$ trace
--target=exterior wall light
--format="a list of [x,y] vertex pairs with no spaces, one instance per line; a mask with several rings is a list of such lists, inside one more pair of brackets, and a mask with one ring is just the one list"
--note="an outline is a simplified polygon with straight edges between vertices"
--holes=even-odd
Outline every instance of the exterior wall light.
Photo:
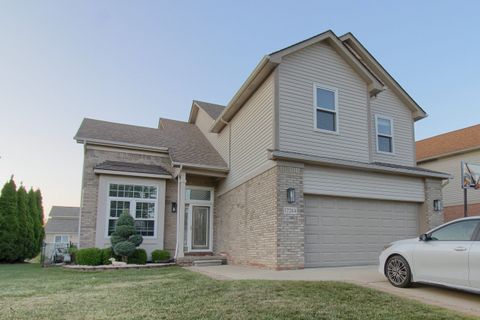
[[291,204],[296,202],[295,194],[295,189],[291,187],[287,189],[287,202]]
[[176,202],[172,202],[171,211],[172,213],[176,213],[177,211],[177,204]]
[[434,199],[436,200],[433,200],[433,205],[435,213],[436,212],[442,211],[443,209],[443,205],[442,200],[438,199]]

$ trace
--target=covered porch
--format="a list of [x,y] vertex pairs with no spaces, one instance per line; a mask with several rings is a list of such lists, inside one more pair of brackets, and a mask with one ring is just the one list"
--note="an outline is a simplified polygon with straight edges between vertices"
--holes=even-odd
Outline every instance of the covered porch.
[[178,263],[184,265],[195,265],[196,261],[200,264],[215,260],[221,263],[226,263],[226,257],[214,257],[214,238],[215,194],[219,181],[225,177],[227,173],[225,171],[213,170],[201,170],[182,167],[176,169],[177,187],[177,203],[172,203],[173,210],[177,211],[176,228],[176,235],[175,258]]

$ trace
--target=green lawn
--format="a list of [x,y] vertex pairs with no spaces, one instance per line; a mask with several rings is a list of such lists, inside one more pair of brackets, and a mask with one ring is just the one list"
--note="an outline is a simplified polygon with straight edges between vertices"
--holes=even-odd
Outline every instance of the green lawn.
[[0,319],[423,319],[467,319],[466,317],[437,308],[413,302],[372,290],[344,283],[328,282],[307,282],[249,281],[219,281],[176,267],[145,270],[128,270],[101,272],[80,272],[55,268],[41,269],[37,264],[24,264],[20,265],[0,265]]

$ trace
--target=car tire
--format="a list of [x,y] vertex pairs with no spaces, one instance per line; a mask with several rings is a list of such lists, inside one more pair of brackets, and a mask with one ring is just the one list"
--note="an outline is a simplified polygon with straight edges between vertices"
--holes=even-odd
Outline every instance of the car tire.
[[399,255],[395,255],[390,257],[387,261],[385,265],[385,274],[388,280],[393,286],[401,288],[406,288],[412,286],[412,280],[411,282],[412,277],[411,270],[408,263],[405,258]]

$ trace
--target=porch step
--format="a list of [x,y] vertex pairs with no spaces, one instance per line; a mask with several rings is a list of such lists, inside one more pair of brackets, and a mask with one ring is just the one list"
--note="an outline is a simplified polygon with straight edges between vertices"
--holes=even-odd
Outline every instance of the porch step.
[[[213,265],[226,264],[227,262],[227,258],[223,256],[185,256],[176,259],[176,263],[181,266],[187,267],[189,266],[196,265],[200,266],[201,265]],[[209,264],[211,260],[213,264]]]
[[212,260],[208,259],[210,260],[194,260],[193,262],[193,266],[199,266],[197,267],[206,266],[215,266],[222,265],[222,260]]

